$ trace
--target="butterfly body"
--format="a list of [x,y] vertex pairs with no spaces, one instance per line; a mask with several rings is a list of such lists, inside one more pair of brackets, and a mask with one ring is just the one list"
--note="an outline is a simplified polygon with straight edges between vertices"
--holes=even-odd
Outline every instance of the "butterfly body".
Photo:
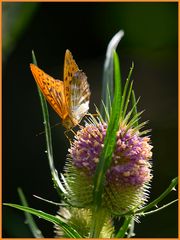
[[88,85],[86,74],[79,70],[79,69],[69,50],[66,50],[65,56],[64,67],[64,81],[59,80],[52,77],[47,74],[42,70],[35,65],[30,63],[30,67],[37,84],[45,97],[50,104],[60,117],[62,120],[62,124],[66,129],[70,129],[77,125],[88,111],[89,107],[90,92],[89,87],[89,83]]

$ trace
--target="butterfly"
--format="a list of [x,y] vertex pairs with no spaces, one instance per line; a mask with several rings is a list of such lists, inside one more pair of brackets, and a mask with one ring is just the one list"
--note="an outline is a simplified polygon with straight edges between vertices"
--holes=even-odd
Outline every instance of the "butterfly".
[[59,80],[55,79],[33,64],[30,64],[30,68],[35,80],[41,91],[49,103],[56,112],[60,117],[62,121],[62,125],[67,129],[71,129],[80,123],[82,119],[87,113],[89,109],[89,105],[90,93],[89,85],[87,81],[87,77],[84,72],[79,69],[70,51],[66,50],[65,54],[64,65],[64,81]]

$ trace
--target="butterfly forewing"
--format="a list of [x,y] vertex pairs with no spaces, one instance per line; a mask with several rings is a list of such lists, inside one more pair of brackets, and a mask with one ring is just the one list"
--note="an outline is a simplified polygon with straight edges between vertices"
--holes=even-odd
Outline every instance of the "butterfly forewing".
[[90,96],[89,83],[88,85],[86,74],[79,70],[74,74],[70,87],[70,100],[69,104],[70,114],[72,118],[79,122],[84,116],[87,112],[89,108],[89,102]]
[[72,80],[73,75],[79,70],[79,69],[70,51],[68,50],[66,50],[64,62],[64,87],[65,97],[67,104],[68,105],[69,105],[70,99],[70,87]]
[[67,116],[68,112],[67,111],[67,106],[65,101],[64,90],[64,85],[62,81],[58,80],[56,80],[47,74],[39,68],[33,64],[30,64],[30,67],[33,75],[39,87],[46,98],[55,111],[57,112],[59,116],[63,119]]

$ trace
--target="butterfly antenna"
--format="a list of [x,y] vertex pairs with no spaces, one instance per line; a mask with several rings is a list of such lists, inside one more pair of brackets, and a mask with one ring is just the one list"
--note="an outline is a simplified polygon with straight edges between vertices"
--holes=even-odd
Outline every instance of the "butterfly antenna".
[[[59,123],[58,123],[54,124],[54,125],[50,127],[52,129],[58,126],[59,125],[61,124]],[[41,136],[39,135],[45,134],[45,131],[43,131],[37,134],[35,135],[37,136]]]
[[39,136],[45,134],[45,131],[43,131],[41,132],[37,134],[36,135],[37,138]]

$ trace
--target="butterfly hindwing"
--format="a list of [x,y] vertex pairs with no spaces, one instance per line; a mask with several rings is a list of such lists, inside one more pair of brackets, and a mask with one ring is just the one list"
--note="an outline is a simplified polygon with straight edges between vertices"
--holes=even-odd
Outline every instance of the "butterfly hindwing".
[[90,94],[89,85],[87,81],[87,77],[84,72],[83,72],[79,70],[74,74],[70,87],[70,102],[69,107],[70,111],[69,111],[72,118],[79,122],[84,116],[87,112],[89,108],[89,104]]
[[56,80],[47,74],[35,65],[34,64],[30,64],[30,67],[33,75],[37,83],[43,94],[46,98],[49,103],[62,119],[64,119],[67,115],[67,109],[65,101],[64,90],[64,85],[62,81],[58,80]]

